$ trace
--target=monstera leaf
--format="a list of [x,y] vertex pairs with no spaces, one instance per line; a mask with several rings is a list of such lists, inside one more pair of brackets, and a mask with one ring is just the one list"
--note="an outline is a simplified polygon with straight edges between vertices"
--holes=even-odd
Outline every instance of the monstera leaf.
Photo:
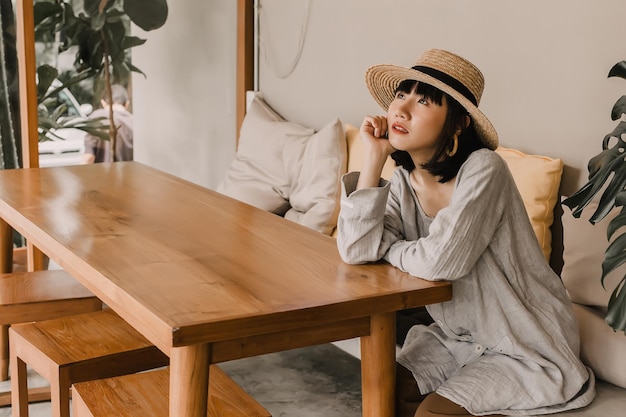
[[[591,217],[590,222],[595,224],[601,220],[615,207],[622,207],[619,215],[610,222],[607,232],[607,239],[611,240],[626,223],[626,121],[620,121],[614,130],[603,137],[602,152],[591,159],[588,164],[589,180],[582,188],[565,200],[563,204],[569,207],[575,217],[579,217],[582,211],[600,191],[604,189],[599,201],[598,207]],[[606,321],[615,330],[626,331],[626,275],[615,288],[609,300]],[[626,262],[626,234],[619,234],[608,246],[602,266],[602,286],[608,274]],[[622,96],[614,105],[611,114],[612,121],[620,119],[626,112],[626,96]],[[613,67],[609,73],[609,77],[617,77],[626,78],[626,61],[621,61]]]

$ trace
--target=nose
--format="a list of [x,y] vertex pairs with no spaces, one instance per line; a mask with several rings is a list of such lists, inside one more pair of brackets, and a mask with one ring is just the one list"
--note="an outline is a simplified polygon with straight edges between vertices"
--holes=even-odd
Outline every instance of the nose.
[[394,108],[394,114],[395,116],[403,119],[407,119],[409,113],[407,109],[408,102],[406,101],[401,101],[395,104],[397,105]]

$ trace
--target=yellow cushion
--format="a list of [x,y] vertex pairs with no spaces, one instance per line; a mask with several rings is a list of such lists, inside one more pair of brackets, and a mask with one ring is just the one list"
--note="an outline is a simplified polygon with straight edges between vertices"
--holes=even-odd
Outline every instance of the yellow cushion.
[[554,219],[554,208],[557,201],[563,166],[562,159],[555,159],[544,156],[530,155],[515,149],[500,147],[495,150],[506,162],[513,176],[515,182],[521,195],[530,220],[546,259],[550,260],[552,237],[550,228]]
[[[509,148],[499,147],[496,151],[506,162],[513,176],[515,182],[521,195],[531,223],[547,261],[550,260],[552,239],[551,228],[554,218],[554,208],[557,201],[563,166],[562,160],[542,156],[526,154],[518,150]],[[348,172],[360,171],[363,158],[363,147],[359,137],[359,129],[346,123],[345,128],[348,151]],[[381,176],[386,179],[390,179],[396,167],[394,162],[390,157],[386,162]],[[336,231],[332,234],[336,236]]]

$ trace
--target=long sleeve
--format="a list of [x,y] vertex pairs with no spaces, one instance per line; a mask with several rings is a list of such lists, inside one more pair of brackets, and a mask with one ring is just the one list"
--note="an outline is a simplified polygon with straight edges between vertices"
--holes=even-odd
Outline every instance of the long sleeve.
[[366,263],[380,260],[388,249],[392,242],[383,242],[385,208],[390,186],[389,182],[381,179],[379,187],[356,190],[359,172],[352,172],[342,176],[342,188],[341,207],[338,222],[338,229],[337,242],[339,252],[344,262],[352,264]]
[[432,222],[428,236],[413,240],[398,240],[391,245],[384,258],[393,265],[412,275],[431,280],[453,280],[467,275],[474,267],[479,258],[493,240],[494,235],[503,216],[506,200],[502,198],[502,191],[507,181],[512,181],[502,159],[492,152],[473,153],[458,174],[453,195],[448,207],[441,210]]

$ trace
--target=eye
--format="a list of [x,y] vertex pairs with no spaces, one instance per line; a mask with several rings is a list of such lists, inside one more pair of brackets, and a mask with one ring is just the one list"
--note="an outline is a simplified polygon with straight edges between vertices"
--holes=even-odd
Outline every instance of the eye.
[[405,93],[401,91],[397,91],[399,92],[396,92],[395,98],[397,99],[401,99],[405,97]]
[[417,100],[418,103],[426,105],[429,104],[428,98],[427,100],[425,97],[422,97]]

